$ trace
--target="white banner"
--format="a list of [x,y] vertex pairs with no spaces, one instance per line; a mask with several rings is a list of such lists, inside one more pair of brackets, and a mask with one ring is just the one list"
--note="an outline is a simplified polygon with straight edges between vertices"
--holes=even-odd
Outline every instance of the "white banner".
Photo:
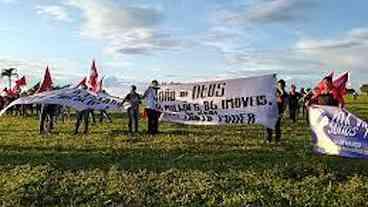
[[363,158],[368,160],[368,123],[357,117],[344,109],[341,109],[337,107],[325,106],[318,106],[317,105],[309,107],[309,119],[312,132],[312,139],[314,146],[314,151],[321,154],[336,155],[346,157]]
[[79,111],[87,109],[102,110],[117,110],[121,109],[122,105],[122,100],[108,95],[103,93],[95,94],[84,89],[72,88],[64,89],[47,92],[42,93],[20,98],[14,101],[1,111],[0,114],[1,115],[8,109],[15,105],[30,104],[56,104],[70,107],[75,109]]
[[158,93],[159,105],[159,110],[163,112],[160,120],[171,122],[195,125],[209,125],[232,124],[253,124],[257,123],[265,126],[269,128],[274,128],[278,118],[278,110],[276,100],[276,79],[274,75],[263,76],[237,79],[181,84],[163,85]]

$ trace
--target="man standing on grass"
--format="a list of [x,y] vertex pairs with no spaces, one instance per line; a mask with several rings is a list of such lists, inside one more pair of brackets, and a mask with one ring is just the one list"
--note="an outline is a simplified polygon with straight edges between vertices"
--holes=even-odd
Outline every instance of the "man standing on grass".
[[296,123],[297,119],[298,112],[299,106],[299,101],[301,97],[301,95],[300,93],[296,91],[296,87],[293,83],[291,86],[291,90],[290,90],[288,102],[289,104],[289,116],[291,120],[295,123]]
[[[278,81],[278,85],[276,94],[278,110],[279,112],[278,119],[275,128],[275,139],[276,143],[280,142],[281,138],[281,119],[286,107],[287,100],[288,96],[287,91],[286,93],[285,88],[286,84],[285,81],[281,79],[281,80]],[[269,128],[267,128],[267,139],[268,143],[271,143],[272,142],[273,130]]]
[[123,101],[123,103],[128,103],[127,109],[129,121],[128,123],[129,133],[138,132],[138,128],[139,112],[139,104],[141,104],[141,95],[139,95],[136,91],[136,87],[137,86],[133,85],[131,86],[131,90],[129,94],[127,94]]
[[151,84],[144,94],[144,98],[146,99],[146,107],[145,111],[148,117],[148,133],[152,135],[154,135],[158,133],[159,121],[160,113],[157,108],[157,101],[158,99],[157,94],[159,89],[159,85],[157,80],[152,80]]

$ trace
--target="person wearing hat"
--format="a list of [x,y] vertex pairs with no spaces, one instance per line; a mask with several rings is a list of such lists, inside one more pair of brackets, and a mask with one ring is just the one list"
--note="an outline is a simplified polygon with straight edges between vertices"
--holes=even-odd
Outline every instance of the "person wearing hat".
[[153,80],[148,88],[145,92],[143,97],[145,98],[146,102],[146,106],[145,111],[148,117],[148,133],[152,135],[153,135],[159,132],[158,131],[159,123],[158,125],[160,113],[157,109],[157,102],[158,98],[157,97],[159,86],[158,82],[157,80]]
[[[123,101],[123,106],[124,104],[126,109],[127,109],[129,121],[128,120],[128,125],[129,131],[130,133],[137,132],[138,132],[138,128],[139,112],[139,106],[141,103],[141,95],[136,92],[136,87],[137,86],[133,85],[131,86],[131,90],[129,94],[127,94]],[[127,103],[126,106],[124,103]]]
[[277,122],[274,130],[267,128],[267,140],[270,144],[272,141],[273,131],[275,131],[275,141],[278,142],[281,140],[281,133],[282,135],[281,128],[281,119],[286,107],[288,96],[287,92],[285,90],[286,82],[282,79],[278,81],[278,86],[276,92],[276,96],[278,109],[279,113]]

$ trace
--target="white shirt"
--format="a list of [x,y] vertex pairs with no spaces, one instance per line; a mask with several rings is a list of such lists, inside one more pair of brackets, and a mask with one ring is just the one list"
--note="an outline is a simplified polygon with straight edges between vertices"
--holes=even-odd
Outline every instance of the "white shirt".
[[157,109],[157,97],[156,90],[151,87],[150,87],[146,90],[145,95],[145,99],[147,106],[146,108],[151,109]]

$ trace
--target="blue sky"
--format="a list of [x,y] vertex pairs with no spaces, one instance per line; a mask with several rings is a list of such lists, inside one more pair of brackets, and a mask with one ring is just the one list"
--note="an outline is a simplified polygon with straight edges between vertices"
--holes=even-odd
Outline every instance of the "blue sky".
[[142,87],[153,78],[162,81],[187,81],[231,78],[271,73],[276,73],[288,82],[309,87],[332,69],[339,73],[347,70],[352,72],[352,86],[357,87],[362,83],[368,82],[366,63],[368,56],[368,14],[365,10],[368,6],[368,0],[343,1],[337,0],[150,0],[52,0],[0,0],[0,67],[17,67],[19,72],[26,75],[33,83],[39,80],[46,65],[50,66],[56,82],[60,84],[76,82],[84,77],[88,72],[92,58],[96,59],[99,68],[105,76],[105,86],[119,96],[133,83]]

